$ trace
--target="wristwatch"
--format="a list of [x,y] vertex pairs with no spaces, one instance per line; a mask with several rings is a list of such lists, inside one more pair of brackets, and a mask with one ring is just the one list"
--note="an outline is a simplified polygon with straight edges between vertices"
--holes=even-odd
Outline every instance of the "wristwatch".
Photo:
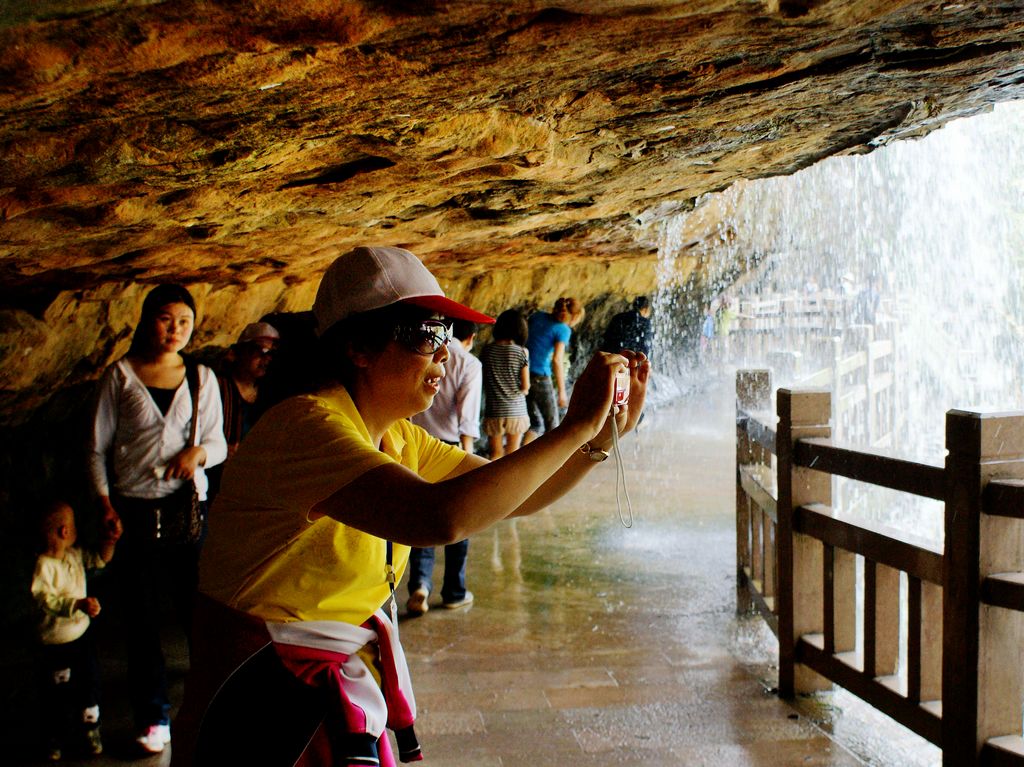
[[593,447],[589,443],[585,443],[579,448],[580,452],[590,458],[592,461],[599,462],[606,460],[609,456],[609,451]]

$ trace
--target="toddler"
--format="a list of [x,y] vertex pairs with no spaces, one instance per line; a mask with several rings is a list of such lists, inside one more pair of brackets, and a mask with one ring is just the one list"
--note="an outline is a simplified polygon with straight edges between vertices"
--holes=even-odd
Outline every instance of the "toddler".
[[105,566],[113,555],[115,543],[120,536],[119,524],[106,529],[98,551],[83,550],[76,546],[77,532],[73,510],[66,502],[56,501],[46,508],[41,520],[45,549],[38,557],[31,586],[39,617],[38,629],[42,645],[40,653],[43,689],[44,727],[49,759],[59,760],[71,737],[77,737],[86,754],[97,755],[103,752],[99,726],[99,668],[89,629],[91,620],[100,613],[100,604],[96,598],[87,595],[87,574]]

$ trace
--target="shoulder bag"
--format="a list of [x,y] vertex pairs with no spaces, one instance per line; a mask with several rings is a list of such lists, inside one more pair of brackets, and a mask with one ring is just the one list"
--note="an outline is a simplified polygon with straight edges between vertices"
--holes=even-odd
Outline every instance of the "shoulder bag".
[[[194,480],[188,480],[179,488],[169,495],[155,501],[155,538],[168,543],[193,544],[201,541],[205,519],[205,512],[196,487]],[[192,411],[190,433],[188,445],[193,447],[196,443],[197,424],[199,413],[199,376],[198,365],[190,360],[186,360],[186,378],[191,393]]]

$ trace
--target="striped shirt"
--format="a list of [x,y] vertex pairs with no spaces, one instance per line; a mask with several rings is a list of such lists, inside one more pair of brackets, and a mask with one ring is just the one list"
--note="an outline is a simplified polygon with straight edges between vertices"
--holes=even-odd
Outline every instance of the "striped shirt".
[[496,343],[486,345],[480,355],[483,368],[483,386],[485,398],[484,417],[489,418],[522,417],[527,415],[525,396],[520,392],[522,368],[528,367],[528,355],[524,348],[513,343]]

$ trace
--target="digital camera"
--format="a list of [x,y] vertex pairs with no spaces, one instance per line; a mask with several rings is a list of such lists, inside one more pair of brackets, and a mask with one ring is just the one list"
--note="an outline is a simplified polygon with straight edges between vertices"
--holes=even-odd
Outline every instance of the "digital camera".
[[624,368],[619,370],[616,374],[614,382],[613,406],[619,406],[627,404],[629,398],[630,386],[630,374],[628,369]]

